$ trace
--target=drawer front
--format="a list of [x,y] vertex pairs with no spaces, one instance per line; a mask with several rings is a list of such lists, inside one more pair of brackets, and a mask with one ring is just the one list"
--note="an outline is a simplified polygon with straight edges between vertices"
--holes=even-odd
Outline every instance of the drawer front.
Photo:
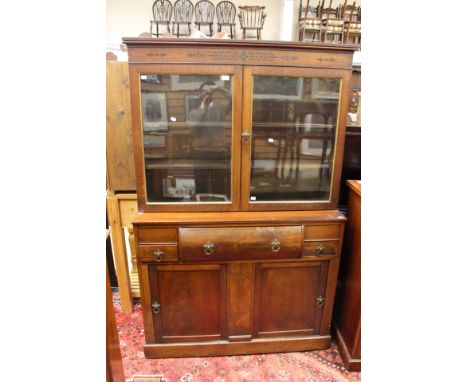
[[170,228],[148,227],[142,227],[138,229],[138,237],[139,243],[154,243],[177,244],[178,233],[177,228]]
[[141,261],[148,262],[161,262],[161,263],[178,261],[178,247],[175,245],[171,246],[167,245],[138,245],[138,255]]
[[334,224],[336,225],[309,225],[304,227],[304,240],[321,240],[340,239],[340,225]]
[[314,256],[318,257],[328,255],[335,255],[338,253],[338,249],[339,241],[311,241],[306,243],[305,241],[303,251],[303,256]]
[[212,228],[179,228],[179,247],[181,261],[213,261],[236,260],[272,259],[281,258],[300,258],[302,251],[302,226],[282,226],[278,227],[234,227]]

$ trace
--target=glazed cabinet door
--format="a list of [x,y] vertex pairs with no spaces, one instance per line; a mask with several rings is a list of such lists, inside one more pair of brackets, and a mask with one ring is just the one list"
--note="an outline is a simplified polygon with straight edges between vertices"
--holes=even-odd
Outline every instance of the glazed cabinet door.
[[152,317],[155,341],[160,343],[206,341],[218,340],[225,337],[226,329],[226,277],[225,266],[221,265],[148,265],[148,271],[151,300]]
[[242,143],[242,192],[241,201],[242,209],[251,211],[278,210],[330,209],[337,207],[348,99],[341,94],[347,94],[351,74],[344,70],[273,67],[244,67],[244,104]]
[[260,263],[256,265],[255,278],[254,327],[254,336],[261,338],[266,337],[294,336],[319,335],[323,310],[325,301],[325,294],[328,266],[328,261],[313,262]]
[[132,64],[130,68],[132,99],[133,127],[137,183],[138,206],[140,212],[199,211],[231,211],[239,208],[240,168],[240,118],[242,114],[242,70],[241,66],[201,65],[150,65]]

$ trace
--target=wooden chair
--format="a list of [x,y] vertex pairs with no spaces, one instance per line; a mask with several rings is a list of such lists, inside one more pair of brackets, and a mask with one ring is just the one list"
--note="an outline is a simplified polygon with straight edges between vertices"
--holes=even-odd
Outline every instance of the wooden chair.
[[264,12],[266,6],[239,6],[239,13],[238,15],[240,23],[240,26],[243,31],[243,39],[246,39],[246,30],[252,30],[256,31],[256,36],[257,40],[261,40],[261,34],[266,16]]
[[339,6],[335,8],[331,8],[332,0],[330,0],[329,7],[327,8],[323,8],[324,0],[323,0],[322,5],[322,9],[321,13],[322,17],[322,41],[327,42],[340,43],[344,43],[344,21],[342,15],[344,9],[346,9],[346,0],[343,6]]
[[[153,20],[150,20],[150,37],[154,36],[158,37],[160,36],[159,29],[159,24],[165,25],[169,34],[170,32],[170,25],[172,13],[172,3],[168,0],[157,0],[153,3],[152,10],[153,16]],[[153,25],[156,25],[156,33],[153,33]]]
[[[316,7],[309,5],[310,0],[307,0],[305,7],[302,4],[302,0],[300,1],[299,16],[299,41],[321,41],[321,13],[320,0],[318,2]],[[306,33],[311,31],[312,35],[310,40],[306,39]]]
[[195,8],[195,21],[194,23],[200,31],[201,25],[208,25],[209,29],[209,36],[213,36],[213,28],[215,8],[212,2],[207,0],[201,0],[196,3]]
[[344,27],[345,35],[344,39],[345,43],[360,44],[361,42],[361,7],[356,7],[354,2],[349,13],[345,9],[344,20]]
[[[177,37],[182,36],[189,36],[191,33],[191,26],[194,10],[193,3],[189,0],[177,0],[174,5],[174,12],[173,31],[173,35],[176,29],[177,29],[176,33],[175,33]],[[180,24],[187,25],[188,33],[184,34],[180,34],[179,30]]]
[[216,14],[217,18],[218,32],[221,32],[223,26],[229,26],[230,30],[230,35],[228,36],[232,39],[235,38],[236,32],[236,23],[235,19],[236,13],[236,7],[232,2],[228,1],[221,1],[216,7]]

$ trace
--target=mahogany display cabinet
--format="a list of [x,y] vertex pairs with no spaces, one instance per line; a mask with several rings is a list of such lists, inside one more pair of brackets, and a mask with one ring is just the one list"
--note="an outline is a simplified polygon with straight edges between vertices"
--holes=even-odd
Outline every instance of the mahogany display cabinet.
[[123,38],[128,47],[138,207],[140,211],[133,222],[137,255],[146,343],[144,349],[147,358],[208,356],[322,349],[330,345],[330,327],[344,228],[346,219],[337,209],[354,46],[257,41]]

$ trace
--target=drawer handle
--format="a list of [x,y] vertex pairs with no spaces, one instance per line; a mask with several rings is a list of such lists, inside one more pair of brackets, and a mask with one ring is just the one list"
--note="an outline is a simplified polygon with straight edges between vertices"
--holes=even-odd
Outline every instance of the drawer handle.
[[323,256],[325,253],[325,247],[320,244],[316,248],[316,256]]
[[154,252],[154,256],[156,257],[156,261],[159,262],[161,262],[162,261],[164,257],[163,258],[164,252],[162,250],[158,249]]
[[155,314],[158,314],[160,311],[160,304],[158,302],[154,302],[152,305],[152,309]]
[[203,245],[203,250],[206,255],[211,255],[213,253],[214,249],[214,244],[210,242],[207,243]]
[[322,296],[320,296],[316,298],[316,305],[319,307],[323,307],[324,305],[325,298]]
[[271,243],[271,247],[273,251],[274,252],[278,252],[280,249],[280,244],[281,244],[278,239],[276,239]]

